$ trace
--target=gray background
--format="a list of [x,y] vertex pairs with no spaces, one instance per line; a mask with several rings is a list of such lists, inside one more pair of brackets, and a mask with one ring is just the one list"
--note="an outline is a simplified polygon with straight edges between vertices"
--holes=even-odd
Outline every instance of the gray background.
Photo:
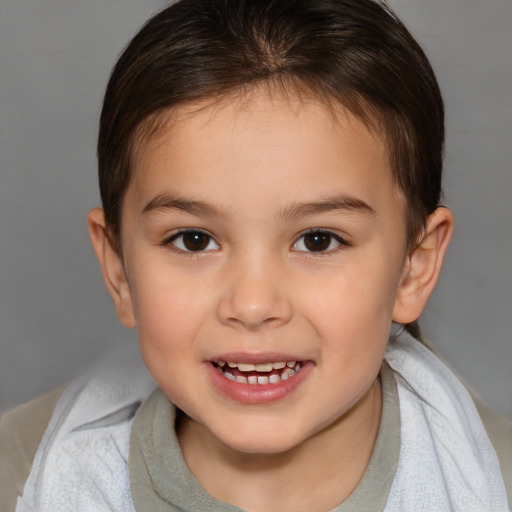
[[[95,140],[102,93],[114,59],[142,22],[165,3],[155,0],[0,0],[0,410],[4,410],[62,382],[94,359],[113,343],[134,343],[134,334],[119,325],[103,285],[86,233],[86,210],[98,204],[95,162]],[[457,220],[456,233],[440,283],[421,321],[424,330],[454,367],[490,405],[512,418],[512,86],[512,0],[395,0],[390,2],[425,48],[438,75],[447,105],[446,203],[453,209]]]

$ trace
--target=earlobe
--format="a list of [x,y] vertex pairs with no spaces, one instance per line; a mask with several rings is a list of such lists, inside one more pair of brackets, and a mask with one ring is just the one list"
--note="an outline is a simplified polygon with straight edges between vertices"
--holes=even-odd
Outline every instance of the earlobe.
[[405,263],[392,317],[395,322],[406,324],[417,320],[424,308],[434,288],[440,274],[444,257],[452,236],[454,224],[453,214],[448,208],[440,207],[429,216],[426,227],[416,247],[409,255]]
[[108,233],[106,228],[104,211],[100,208],[94,208],[89,213],[87,217],[87,221],[90,239],[99,262],[106,287],[116,308],[119,319],[125,326],[131,328],[135,327],[135,320],[131,295],[122,259],[117,248]]

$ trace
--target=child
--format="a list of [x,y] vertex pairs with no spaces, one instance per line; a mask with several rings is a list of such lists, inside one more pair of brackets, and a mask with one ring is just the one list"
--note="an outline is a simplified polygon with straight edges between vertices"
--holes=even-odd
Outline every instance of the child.
[[19,437],[41,440],[37,449],[24,440],[4,455],[1,491],[18,511],[235,511],[507,511],[507,498],[500,465],[469,395],[450,371],[411,334],[436,282],[453,229],[452,213],[440,205],[443,137],[443,106],[437,83],[426,57],[399,20],[384,6],[370,0],[181,0],[150,20],[130,43],[115,67],[105,94],[98,141],[99,177],[103,208],[89,212],[90,236],[121,323],[137,330],[142,359],[155,382],[124,358],[106,363],[51,397],[3,419],[3,443],[50,401],[40,434],[18,432]]

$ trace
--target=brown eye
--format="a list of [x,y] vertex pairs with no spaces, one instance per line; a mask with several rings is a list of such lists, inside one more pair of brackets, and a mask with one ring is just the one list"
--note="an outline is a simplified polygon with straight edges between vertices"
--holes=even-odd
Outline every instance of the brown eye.
[[348,245],[342,238],[327,231],[311,231],[301,236],[293,246],[293,250],[308,252],[325,252],[333,250],[342,245]]
[[313,232],[315,233],[310,233],[304,236],[304,244],[306,248],[310,251],[324,251],[328,249],[331,243],[331,235],[326,233],[318,232]]
[[196,252],[210,250],[214,250],[219,248],[218,244],[214,241],[212,237],[206,233],[201,231],[184,231],[172,236],[169,241],[173,246],[180,250],[188,252]]

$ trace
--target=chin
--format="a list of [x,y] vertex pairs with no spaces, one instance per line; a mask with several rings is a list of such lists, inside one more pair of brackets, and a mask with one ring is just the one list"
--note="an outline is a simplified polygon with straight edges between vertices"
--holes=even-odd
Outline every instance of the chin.
[[260,429],[256,432],[252,429],[244,433],[240,428],[235,431],[234,427],[232,430],[228,431],[223,435],[218,436],[213,433],[214,436],[223,444],[234,451],[249,454],[277,454],[285,452],[299,445],[304,439],[303,437],[284,431],[277,432],[273,431],[265,431]]
[[258,455],[274,455],[283,453],[288,451],[295,447],[295,443],[287,442],[289,443],[281,442],[271,442],[267,439],[265,440],[249,440],[245,443],[242,439],[240,442],[234,442],[224,443],[232,450],[240,453]]

